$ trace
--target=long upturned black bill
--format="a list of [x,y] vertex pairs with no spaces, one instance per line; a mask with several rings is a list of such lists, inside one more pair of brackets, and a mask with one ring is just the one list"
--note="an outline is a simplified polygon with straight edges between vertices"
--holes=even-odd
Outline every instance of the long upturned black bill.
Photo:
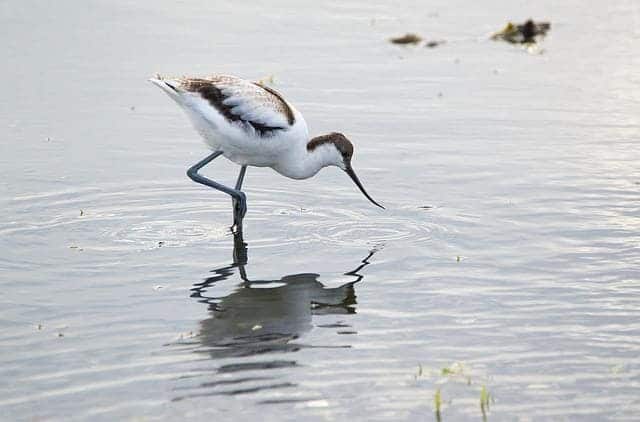
[[348,166],[345,171],[351,178],[361,191],[366,197],[368,199],[374,204],[379,207],[383,209],[385,209],[384,207],[371,198],[364,188],[351,166]]

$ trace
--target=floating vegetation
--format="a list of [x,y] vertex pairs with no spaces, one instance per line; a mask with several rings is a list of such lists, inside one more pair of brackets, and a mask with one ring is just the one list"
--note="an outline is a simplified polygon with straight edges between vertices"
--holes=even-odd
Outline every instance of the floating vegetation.
[[624,372],[626,368],[624,364],[617,364],[619,365],[614,365],[611,367],[610,368],[610,372],[613,374],[619,374]]
[[406,45],[407,44],[414,44],[414,45],[419,43],[422,41],[422,37],[416,34],[412,33],[408,33],[404,35],[399,37],[391,38],[390,41],[391,43],[396,44]]
[[420,363],[418,366],[418,370],[416,374],[414,374],[414,379],[416,380],[421,377],[422,377],[424,373],[423,368],[423,367]]
[[441,407],[442,403],[441,394],[441,390],[438,388],[435,393],[434,398],[434,404],[436,419],[439,422],[441,421]]
[[440,372],[441,376],[448,377],[458,377],[466,380],[467,385],[471,385],[471,377],[466,374],[464,366],[460,362],[456,362],[448,367],[443,367]]
[[[451,405],[455,395],[461,392],[467,391],[475,396],[478,391],[476,387],[471,390],[467,389],[473,385],[482,385],[480,392],[480,404],[483,420],[486,420],[486,416],[490,409],[490,405],[494,403],[494,399],[485,385],[486,377],[476,373],[460,362],[455,362],[450,365],[437,369],[432,369],[424,368],[420,363],[417,373],[413,378],[421,384],[425,382],[418,379],[423,376],[430,377],[438,386],[434,393],[433,402],[436,420],[441,421],[441,414],[443,402],[442,393],[445,388],[449,390],[447,403]],[[468,402],[468,400],[460,400],[463,402]],[[466,385],[466,387],[461,387],[461,385]]]
[[441,373],[444,376],[448,376],[454,374],[454,370],[450,369],[452,368],[444,367],[446,368],[442,368]]
[[480,404],[481,410],[483,417],[483,419],[486,419],[486,414],[489,410],[490,403],[492,399],[490,394],[486,388],[487,387],[483,385],[480,392]]
[[548,22],[535,22],[530,19],[522,24],[515,24],[509,21],[503,29],[492,34],[491,39],[504,41],[515,44],[528,44],[535,43],[540,38],[544,37],[550,29],[551,24]]

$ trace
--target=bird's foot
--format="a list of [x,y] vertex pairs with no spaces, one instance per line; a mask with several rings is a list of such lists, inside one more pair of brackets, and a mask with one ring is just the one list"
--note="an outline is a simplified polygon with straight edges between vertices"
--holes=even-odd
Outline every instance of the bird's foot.
[[243,219],[247,211],[246,196],[243,192],[239,191],[239,198],[233,198],[234,220],[236,215],[241,221]]
[[231,230],[235,233],[242,231],[242,223],[243,219],[247,211],[246,196],[243,192],[239,192],[239,198],[233,198],[233,203],[234,223]]

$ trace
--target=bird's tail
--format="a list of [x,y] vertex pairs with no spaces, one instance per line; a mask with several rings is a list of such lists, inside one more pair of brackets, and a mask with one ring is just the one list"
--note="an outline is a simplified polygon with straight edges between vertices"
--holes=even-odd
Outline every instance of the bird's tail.
[[161,89],[174,100],[179,101],[184,91],[182,89],[179,81],[171,79],[166,79],[156,73],[155,77],[149,79],[150,82],[157,86]]

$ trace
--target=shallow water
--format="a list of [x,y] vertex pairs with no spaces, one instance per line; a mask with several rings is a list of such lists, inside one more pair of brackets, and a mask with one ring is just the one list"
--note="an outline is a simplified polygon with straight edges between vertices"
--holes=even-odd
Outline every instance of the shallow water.
[[[0,207],[4,210],[0,224],[0,415],[6,420],[147,419],[208,419],[215,416],[271,420],[435,420],[434,394],[441,390],[441,420],[481,419],[480,394],[483,387],[491,394],[487,420],[605,419],[632,420],[640,411],[640,209],[639,205],[640,67],[640,6],[632,2],[543,2],[421,3],[327,2],[305,7],[285,1],[266,4],[192,3],[77,2],[66,6],[27,1],[1,4],[0,19],[7,60],[0,66],[5,100],[0,107]],[[245,183],[249,208],[243,241],[230,235],[231,209],[229,198],[188,181],[184,170],[208,152],[179,110],[145,79],[156,71],[169,74],[231,73],[257,80],[274,74],[274,85],[303,112],[313,134],[341,130],[357,144],[354,166],[372,196],[388,207],[385,212],[370,205],[340,171],[327,169],[308,181],[290,181],[267,169],[249,169]],[[538,55],[486,38],[507,19],[548,18],[553,26]],[[386,39],[411,31],[448,42],[434,49],[392,46]],[[205,172],[232,184],[238,167],[220,160]]]

